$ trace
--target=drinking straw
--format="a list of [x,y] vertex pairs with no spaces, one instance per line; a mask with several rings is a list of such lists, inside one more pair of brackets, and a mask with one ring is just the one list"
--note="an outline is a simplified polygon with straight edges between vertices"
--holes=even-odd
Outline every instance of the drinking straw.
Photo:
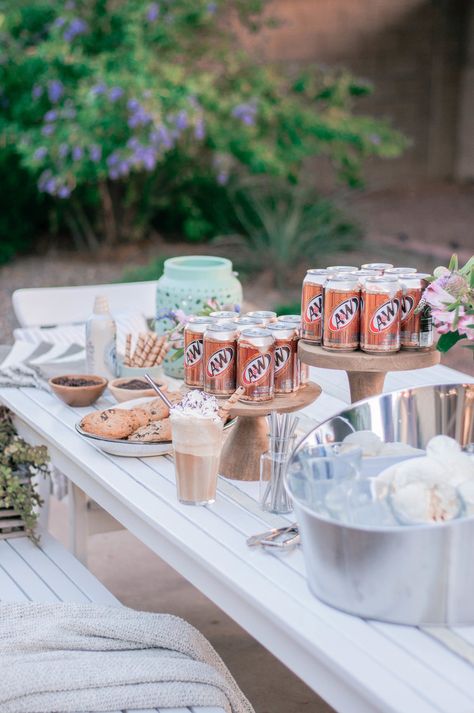
[[144,378],[148,381],[151,386],[160,397],[163,401],[168,407],[170,410],[173,406],[173,405],[169,399],[167,397],[157,385],[148,373],[144,373]]

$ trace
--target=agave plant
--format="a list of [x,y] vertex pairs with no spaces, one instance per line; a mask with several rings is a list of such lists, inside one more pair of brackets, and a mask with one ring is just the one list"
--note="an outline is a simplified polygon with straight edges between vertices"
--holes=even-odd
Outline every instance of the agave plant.
[[237,216],[247,237],[247,244],[251,251],[250,262],[261,269],[269,267],[273,268],[276,285],[282,288],[291,272],[302,263],[309,262],[314,266],[325,253],[348,245],[358,235],[358,228],[347,220],[333,202],[316,194],[314,189],[299,184],[294,185],[285,180],[249,179],[239,184],[232,192],[234,208]]

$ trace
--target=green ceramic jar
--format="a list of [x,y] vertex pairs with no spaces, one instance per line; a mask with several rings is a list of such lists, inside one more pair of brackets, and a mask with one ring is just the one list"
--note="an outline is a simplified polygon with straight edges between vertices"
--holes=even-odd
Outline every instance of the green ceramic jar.
[[[157,282],[157,310],[156,331],[161,334],[173,327],[173,322],[169,317],[170,312],[181,310],[187,315],[200,313],[208,304],[210,299],[218,303],[221,309],[235,309],[235,304],[240,308],[242,301],[242,287],[233,270],[232,262],[226,258],[199,255],[169,258],[164,264],[164,274]],[[183,378],[183,358],[172,360],[176,350],[171,350],[165,362],[165,373],[176,378]]]

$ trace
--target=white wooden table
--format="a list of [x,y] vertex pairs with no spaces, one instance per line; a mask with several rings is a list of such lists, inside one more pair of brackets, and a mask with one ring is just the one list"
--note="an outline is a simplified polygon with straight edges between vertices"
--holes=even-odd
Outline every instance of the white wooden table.
[[[367,621],[342,613],[325,605],[311,595],[307,587],[302,552],[297,550],[281,558],[246,546],[246,538],[273,525],[285,524],[283,518],[262,512],[250,491],[252,487],[221,479],[217,501],[212,507],[190,508],[177,503],[172,460],[165,457],[134,459],[106,456],[79,437],[74,430],[74,424],[88,409],[71,409],[49,394],[33,389],[1,389],[0,400],[15,412],[20,432],[32,442],[46,444],[56,465],[79,487],[233,618],[336,709],[349,713],[473,713],[474,706],[474,628],[431,631]],[[349,397],[344,374],[314,369],[311,377],[328,392],[304,412],[307,419],[323,420],[341,408]],[[387,377],[386,389],[434,383],[453,383],[473,379],[443,366],[415,372],[391,374]],[[261,684],[271,686],[271,680]]]

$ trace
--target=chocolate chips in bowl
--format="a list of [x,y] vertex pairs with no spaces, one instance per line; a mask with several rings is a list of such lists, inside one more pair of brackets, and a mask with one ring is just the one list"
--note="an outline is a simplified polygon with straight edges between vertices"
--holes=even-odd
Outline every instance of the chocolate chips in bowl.
[[48,382],[51,389],[56,396],[70,406],[79,407],[84,407],[93,404],[102,394],[107,386],[107,380],[101,376],[88,374],[69,374],[51,378]]
[[[145,380],[139,377],[134,377],[131,376],[115,379],[109,382],[108,386],[111,393],[118,402],[122,402],[145,397],[155,397],[156,393]],[[156,380],[155,382],[161,389],[166,391],[167,386]]]

